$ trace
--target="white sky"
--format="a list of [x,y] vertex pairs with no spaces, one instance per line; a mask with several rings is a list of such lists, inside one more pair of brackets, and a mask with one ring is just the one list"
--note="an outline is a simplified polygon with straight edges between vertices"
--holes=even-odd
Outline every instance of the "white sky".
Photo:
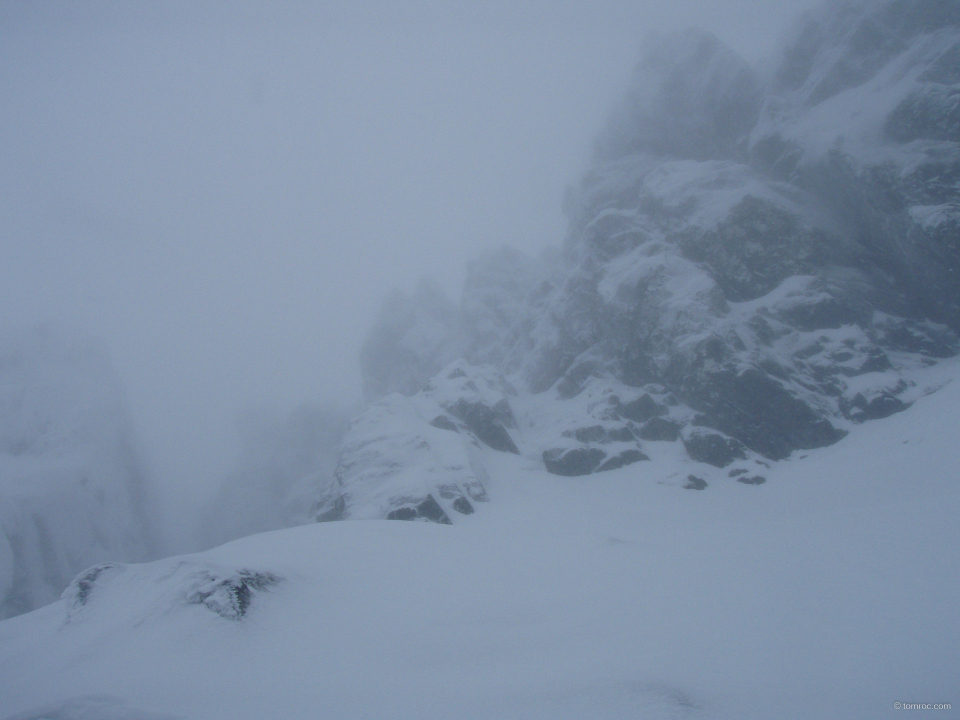
[[357,402],[361,392],[356,353],[385,293],[429,273],[457,295],[465,262],[485,248],[508,244],[532,253],[561,240],[566,226],[559,207],[564,186],[576,181],[607,110],[624,87],[645,34],[696,25],[712,31],[753,62],[767,53],[790,19],[811,0],[731,0],[367,2],[5,2],[0,4],[0,317],[2,325],[52,320],[80,327],[105,338],[128,392],[141,438],[157,477],[189,503],[235,463],[234,415],[244,405],[266,404],[288,409],[303,401]]

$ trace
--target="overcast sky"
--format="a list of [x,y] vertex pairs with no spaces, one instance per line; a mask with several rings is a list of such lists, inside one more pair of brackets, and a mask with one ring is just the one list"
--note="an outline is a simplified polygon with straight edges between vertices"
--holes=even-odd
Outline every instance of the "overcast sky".
[[431,274],[456,296],[466,261],[484,249],[510,244],[532,254],[562,239],[565,227],[559,204],[565,185],[575,182],[587,159],[590,142],[628,78],[644,34],[696,25],[709,29],[752,62],[769,52],[782,29],[810,0],[485,1],[199,2],[0,2],[0,306],[3,324],[56,320],[103,336],[123,381],[155,475],[191,498],[235,463],[234,415],[252,403],[288,409],[304,401],[359,402],[358,349],[384,294],[393,287],[411,288],[420,274]]

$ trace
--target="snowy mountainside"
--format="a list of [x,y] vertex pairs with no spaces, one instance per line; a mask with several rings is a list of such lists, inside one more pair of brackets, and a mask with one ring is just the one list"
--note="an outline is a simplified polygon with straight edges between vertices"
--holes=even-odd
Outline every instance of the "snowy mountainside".
[[[367,385],[414,395],[454,357],[501,372],[534,414],[519,426],[526,451],[559,474],[590,474],[621,453],[632,462],[642,461],[644,436],[677,440],[690,458],[724,467],[737,459],[757,457],[767,462],[837,442],[859,423],[904,410],[915,396],[912,372],[958,354],[960,323],[960,130],[956,60],[960,55],[960,17],[956,3],[930,0],[852,0],[826,4],[799,20],[770,69],[755,70],[709,33],[694,30],[647,42],[629,89],[597,140],[593,165],[563,201],[571,225],[561,253],[536,259],[487,257],[465,286],[458,315],[450,300],[442,302],[450,331],[445,340],[422,343],[416,374],[382,354],[389,371],[366,366]],[[583,392],[582,416],[566,429],[574,439],[527,433],[526,427],[547,427]],[[499,298],[480,326],[466,322],[481,297]],[[642,399],[651,404],[648,416],[631,419],[616,408]],[[380,346],[403,329],[382,324],[371,332],[370,346]]]
[[108,560],[133,561],[145,559],[154,551],[147,505],[147,480],[138,454],[124,392],[99,346],[87,340],[47,329],[7,331],[0,335],[0,558],[0,617],[9,617],[55,600],[78,572],[93,563]]
[[901,0],[889,2],[825,4],[820,13],[799,22],[784,49],[761,119],[750,136],[751,164],[815,194],[831,214],[893,280],[903,309],[957,329],[960,318],[960,197],[960,74],[960,6],[948,0]]
[[[767,482],[759,487],[688,459],[675,442],[650,443],[651,460],[590,478],[553,476],[527,455],[476,447],[490,473],[483,481],[493,500],[450,525],[372,520],[315,524],[248,537],[206,552],[141,565],[114,563],[92,568],[78,576],[59,602],[0,623],[0,718],[7,720],[110,718],[131,720],[290,717],[387,718],[700,719],[723,720],[896,718],[893,702],[947,702],[960,681],[960,621],[955,610],[960,591],[960,486],[955,482],[960,450],[948,431],[960,422],[960,364],[950,359],[911,376],[918,396],[907,411],[853,428],[842,442],[763,467]],[[707,486],[702,492],[687,479],[697,472]]]

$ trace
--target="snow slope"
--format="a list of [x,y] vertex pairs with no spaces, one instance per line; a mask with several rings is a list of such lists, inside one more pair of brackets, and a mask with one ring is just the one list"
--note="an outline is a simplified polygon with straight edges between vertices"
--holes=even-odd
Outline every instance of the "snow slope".
[[[724,470],[691,462],[676,443],[647,443],[652,460],[578,479],[548,475],[537,456],[480,449],[490,476],[484,483],[492,499],[452,525],[374,520],[317,524],[249,537],[207,552],[143,565],[112,566],[81,576],[58,603],[0,623],[0,718],[23,720],[207,718],[627,718],[900,718],[892,703],[956,703],[960,674],[960,491],[956,479],[960,448],[954,440],[960,417],[960,363],[950,359],[915,376],[918,391],[931,391],[902,413],[856,427],[839,444],[791,456],[762,470],[766,484],[739,483]],[[702,491],[683,489],[695,472],[709,485]]]

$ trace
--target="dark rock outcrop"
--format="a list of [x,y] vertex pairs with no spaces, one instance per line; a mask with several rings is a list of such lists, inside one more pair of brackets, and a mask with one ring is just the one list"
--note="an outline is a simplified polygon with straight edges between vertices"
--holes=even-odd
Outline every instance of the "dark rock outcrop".
[[[440,506],[432,495],[420,500],[400,499],[396,502],[396,506],[386,514],[385,519],[390,520],[401,520],[405,521],[422,520],[448,525],[452,524],[448,516]],[[463,500],[461,495],[457,500]]]
[[[175,558],[157,563],[137,565],[106,563],[89,568],[77,576],[63,592],[61,598],[67,602],[67,622],[88,611],[88,606],[97,605],[100,594],[120,593],[130,605],[147,600],[147,608],[124,607],[121,612],[165,612],[193,605],[200,605],[225,619],[239,621],[244,617],[256,595],[281,582],[283,578],[272,572],[251,570],[247,568],[229,568]],[[126,589],[141,586],[148,582],[155,592],[146,596],[141,592],[130,594]]]
[[187,596],[187,603],[200,604],[226,619],[239,620],[245,615],[255,592],[263,591],[268,587],[280,582],[280,578],[272,573],[264,572],[254,572],[244,568],[224,577],[220,573],[206,572],[200,579],[200,586]]
[[691,459],[721,468],[725,467],[736,460],[746,458],[747,454],[743,445],[736,440],[719,434],[699,431],[695,431],[688,434],[683,440],[685,448]]
[[615,470],[640,461],[648,461],[650,458],[640,451],[635,449],[629,449],[620,453],[605,460],[595,471],[600,472]]
[[596,471],[607,456],[604,451],[596,448],[574,448],[570,449],[551,449],[544,451],[542,457],[547,471],[553,474],[570,477],[587,475]]
[[647,421],[641,428],[638,435],[642,439],[652,441],[675,441],[679,439],[680,435],[680,426],[675,422],[661,418],[655,417]]
[[506,399],[499,400],[493,407],[489,407],[481,402],[470,402],[461,398],[449,408],[450,412],[460,419],[478,439],[495,450],[519,454],[519,451],[505,427],[515,425],[512,413]]

